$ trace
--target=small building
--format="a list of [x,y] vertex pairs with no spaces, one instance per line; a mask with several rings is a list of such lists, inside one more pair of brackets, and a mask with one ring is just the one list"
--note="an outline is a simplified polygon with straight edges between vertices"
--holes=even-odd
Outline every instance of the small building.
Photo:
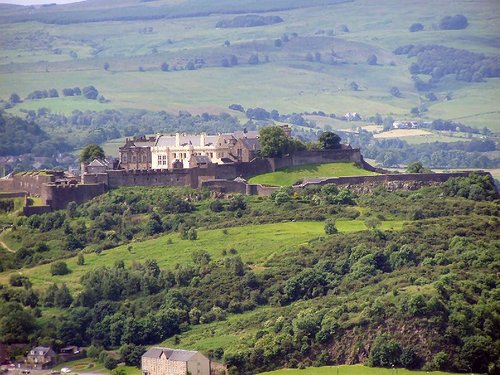
[[110,164],[107,160],[103,159],[94,159],[94,160],[85,166],[85,173],[94,174],[106,173],[107,170],[111,169]]
[[157,347],[153,347],[143,354],[141,361],[142,375],[184,375],[188,373],[195,375],[210,375],[210,360],[200,352],[166,348]]
[[27,365],[33,368],[41,369],[45,369],[49,367],[54,366],[57,362],[56,353],[49,347],[43,347],[39,346],[31,349],[28,354],[26,360]]
[[189,168],[196,168],[194,167],[207,168],[211,162],[211,161],[209,157],[205,155],[195,155],[190,158],[189,163]]
[[235,155],[238,162],[249,162],[258,156],[257,155],[261,148],[259,138],[255,137],[256,138],[239,138],[234,145],[232,150],[234,155]]
[[157,137],[148,137],[143,136],[131,139],[127,138],[125,145],[119,148],[120,158],[120,169],[131,170],[144,170],[151,169],[152,165],[151,154],[151,147],[155,145]]

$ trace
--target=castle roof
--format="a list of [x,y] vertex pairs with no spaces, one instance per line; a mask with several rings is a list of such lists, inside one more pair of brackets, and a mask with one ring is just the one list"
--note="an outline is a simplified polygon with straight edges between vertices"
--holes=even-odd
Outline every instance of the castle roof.
[[[218,137],[217,135],[199,135],[183,134],[179,134],[179,146],[187,146],[191,145],[197,147],[201,147],[214,145],[217,141]],[[160,135],[156,141],[155,146],[166,147],[171,147],[176,146],[176,135]],[[204,140],[204,144],[201,144],[203,138]]]
[[166,358],[173,361],[180,361],[185,362],[190,360],[194,356],[199,352],[193,351],[158,347],[154,347],[149,349],[146,353],[143,354],[143,357],[150,358],[158,358],[162,355],[165,355]]

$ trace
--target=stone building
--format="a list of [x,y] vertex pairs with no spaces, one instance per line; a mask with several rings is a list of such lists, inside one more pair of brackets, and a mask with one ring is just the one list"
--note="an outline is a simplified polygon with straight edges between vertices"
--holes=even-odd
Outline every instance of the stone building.
[[30,367],[40,369],[44,369],[53,366],[57,363],[56,353],[49,347],[43,347],[39,346],[31,349],[27,355],[26,362]]
[[184,168],[189,168],[189,162],[192,156],[206,156],[210,158],[211,162],[216,163],[221,162],[220,158],[217,158],[216,147],[217,141],[219,136],[215,135],[207,135],[205,132],[198,135],[193,135],[176,133],[175,135],[162,135],[158,136],[155,143],[151,148],[152,169],[171,169],[176,160],[182,162]]
[[127,138],[125,145],[119,148],[120,158],[120,168],[126,170],[144,170],[151,169],[152,165],[151,154],[151,147],[155,145],[157,137],[148,137],[143,136],[131,139]]
[[210,360],[199,352],[175,349],[157,347],[153,347],[144,354],[141,359],[141,367],[143,375],[184,375],[188,373],[195,375],[210,375]]

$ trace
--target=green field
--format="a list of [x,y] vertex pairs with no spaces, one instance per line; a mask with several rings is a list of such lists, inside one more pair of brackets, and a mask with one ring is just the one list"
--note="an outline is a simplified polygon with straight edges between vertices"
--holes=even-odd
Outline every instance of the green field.
[[[22,109],[49,108],[56,112],[69,113],[75,109],[141,109],[219,113],[233,103],[239,103],[247,108],[259,106],[285,113],[321,110],[330,113],[358,112],[368,117],[378,113],[399,118],[409,116],[411,108],[425,103],[424,119],[442,118],[453,119],[480,127],[487,126],[493,130],[500,130],[499,112],[497,100],[500,89],[500,79],[491,79],[478,83],[457,82],[452,77],[440,81],[433,90],[439,99],[435,102],[425,102],[423,95],[415,90],[408,69],[413,60],[391,53],[396,47],[406,44],[439,44],[493,55],[498,54],[497,32],[491,25],[497,23],[499,17],[495,1],[441,1],[431,9],[422,2],[406,2],[402,7],[394,7],[391,0],[378,1],[360,0],[345,2],[330,1],[300,2],[279,1],[281,5],[264,3],[193,0],[143,2],[132,0],[117,4],[104,1],[43,8],[31,17],[10,9],[3,17],[30,22],[0,22],[1,43],[0,56],[0,97],[7,99],[13,91],[24,97],[33,90],[55,89],[93,84],[110,102],[104,103],[76,98],[54,98],[21,103],[8,111],[18,113]],[[234,17],[233,13],[241,13],[275,9],[270,14],[282,16],[284,22],[261,27],[224,29],[214,27],[218,21]],[[470,25],[466,30],[449,31],[437,30],[433,27],[446,14],[466,14]],[[221,59],[234,54],[240,63],[230,68],[221,67]],[[186,61],[203,58],[203,68],[185,71]],[[424,23],[425,31],[410,34],[407,27],[415,22]],[[285,33],[293,37],[281,47],[275,47],[274,41]],[[321,52],[321,62],[306,62],[305,54]],[[253,66],[247,63],[252,53],[259,53],[261,64]],[[366,57],[373,53],[378,56],[378,66],[366,65]],[[395,85],[402,91],[402,98],[391,97],[389,89]],[[87,22],[131,16],[128,21]],[[170,65],[170,72],[160,72],[160,66],[164,61]],[[353,92],[348,85],[355,80],[361,89]],[[166,15],[166,19],[150,19],[150,14]],[[349,32],[338,31],[341,24],[348,25]],[[332,65],[332,50],[340,62]],[[103,70],[104,63],[110,64],[108,71]],[[443,100],[451,92],[452,100]],[[63,20],[65,24],[50,23]]]
[[373,368],[361,365],[341,365],[339,366],[313,367],[305,369],[285,369],[262,373],[262,375],[341,375],[415,375],[420,374],[443,375],[452,375],[453,373],[437,371],[430,371],[425,372],[421,371],[412,371],[399,368],[395,369]]
[[[77,256],[66,260],[71,273],[67,275],[53,277],[50,273],[50,264],[0,274],[0,283],[7,284],[11,274],[19,272],[29,277],[31,282],[38,287],[43,287],[52,282],[65,282],[72,291],[81,290],[80,277],[93,268],[101,266],[113,266],[117,259],[121,259],[128,265],[137,260],[156,259],[160,267],[171,268],[177,264],[187,264],[192,262],[191,253],[196,250],[207,250],[215,260],[222,257],[221,250],[236,249],[244,261],[253,263],[258,266],[263,264],[274,255],[295,249],[313,239],[324,235],[324,222],[285,222],[273,224],[251,225],[228,228],[225,235],[222,230],[199,230],[197,241],[182,240],[177,233],[167,235],[141,242],[133,243],[130,252],[127,245],[105,251],[99,255],[93,253],[85,254],[85,266],[77,266]],[[366,226],[362,220],[337,220],[336,225],[340,233],[345,233],[366,230]],[[380,228],[386,230],[398,230],[402,228],[403,221],[382,221]]]
[[[84,373],[112,374],[112,371],[106,369],[103,364],[90,358],[85,358],[83,359],[61,363],[54,367],[54,370],[59,371],[62,367],[67,367],[71,369],[73,374]],[[131,366],[120,365],[116,367],[119,370],[123,369],[125,371],[125,375],[138,375],[141,373],[141,369]]]
[[376,175],[376,173],[368,171],[358,167],[352,163],[331,163],[327,164],[315,164],[285,168],[277,171],[256,176],[249,180],[250,183],[274,186],[290,186],[296,183],[297,181],[310,178],[332,177],[351,176],[367,176]]

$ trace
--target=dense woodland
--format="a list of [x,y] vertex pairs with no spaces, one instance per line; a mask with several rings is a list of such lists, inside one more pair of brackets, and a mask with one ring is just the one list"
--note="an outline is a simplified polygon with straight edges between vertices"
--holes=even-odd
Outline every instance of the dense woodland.
[[[13,273],[9,284],[1,287],[0,339],[6,343],[25,342],[42,345],[92,345],[88,353],[112,369],[118,362],[103,351],[119,347],[124,362],[136,365],[145,345],[156,344],[200,324],[226,320],[229,315],[240,314],[267,306],[275,308],[276,313],[243,329],[254,333],[238,346],[210,348],[212,358],[224,361],[234,375],[276,368],[366,361],[374,366],[438,369],[496,373],[500,325],[497,277],[499,262],[499,207],[494,187],[487,177],[472,176],[448,181],[444,185],[412,192],[387,193],[383,188],[357,198],[349,191],[330,185],[309,188],[297,195],[285,188],[268,198],[251,199],[237,195],[229,198],[213,199],[208,192],[168,188],[124,188],[112,191],[80,207],[70,203],[66,211],[15,219],[12,233],[22,241],[22,248],[12,255],[2,254],[2,269],[50,262],[54,283],[34,288],[30,279]],[[118,258],[113,266],[99,266],[81,277],[83,290],[76,295],[57,280],[58,275],[70,272],[63,258],[78,255],[77,264],[83,267],[87,252],[102,253],[117,245],[166,233],[176,233],[185,241],[196,241],[201,228],[225,228],[255,223],[279,222],[285,220],[325,220],[325,234],[297,249],[274,255],[259,272],[243,261],[237,249],[220,248],[221,256],[215,259],[205,250],[192,251],[189,265],[173,265],[162,270],[154,259],[141,258],[127,266]],[[369,230],[352,233],[336,233],[335,220],[357,217],[364,220]],[[379,228],[380,221],[388,218],[409,220],[400,231],[384,231]],[[45,319],[49,309],[61,309],[57,319]],[[59,238],[47,245],[46,238]]]

